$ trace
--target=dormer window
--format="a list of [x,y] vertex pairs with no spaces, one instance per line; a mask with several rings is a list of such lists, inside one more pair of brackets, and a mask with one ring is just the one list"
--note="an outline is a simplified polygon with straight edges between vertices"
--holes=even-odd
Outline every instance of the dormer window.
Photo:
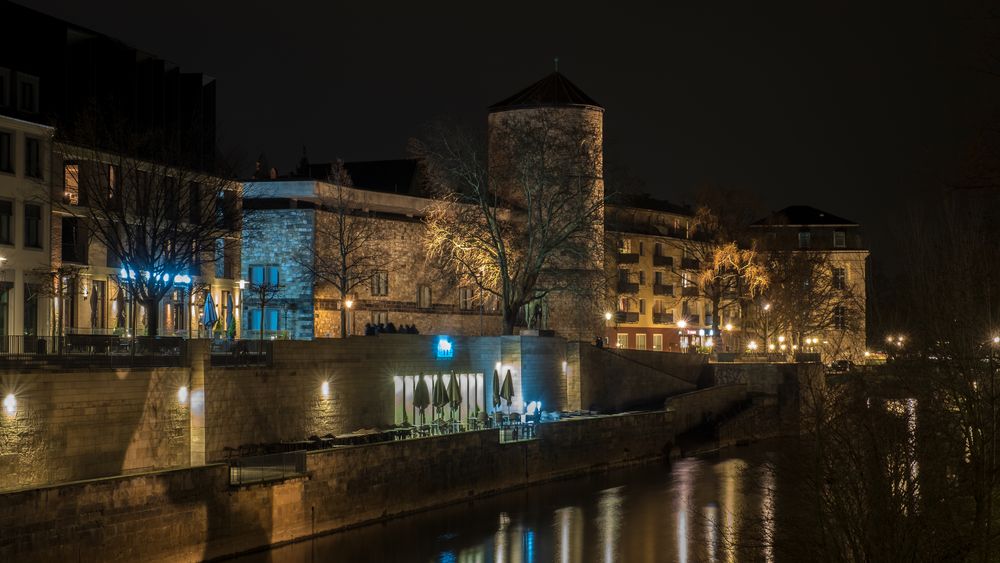
[[39,81],[38,77],[18,73],[17,78],[17,110],[28,113],[38,113],[39,109]]
[[811,233],[808,231],[801,231],[798,235],[798,249],[806,249],[810,248],[811,244]]
[[846,235],[845,231],[839,230],[834,231],[833,244],[834,248],[846,248]]

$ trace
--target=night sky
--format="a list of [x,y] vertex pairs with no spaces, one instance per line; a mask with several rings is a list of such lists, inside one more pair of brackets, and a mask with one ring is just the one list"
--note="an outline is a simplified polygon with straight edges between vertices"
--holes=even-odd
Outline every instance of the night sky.
[[990,27],[986,3],[860,2],[717,3],[687,2],[642,9],[618,1],[594,4],[434,2],[281,2],[24,0],[24,4],[112,36],[181,65],[217,77],[221,143],[251,159],[263,150],[283,174],[294,167],[305,144],[312,161],[385,159],[405,156],[406,140],[440,116],[482,123],[488,106],[549,73],[557,56],[563,73],[606,107],[606,158],[609,168],[624,168],[644,182],[647,192],[676,201],[685,201],[699,185],[717,185],[758,192],[768,209],[807,203],[864,223],[876,251],[889,240],[886,220],[913,192],[952,181],[981,130],[995,122],[991,103],[1000,100],[1000,79],[984,73],[999,26]]

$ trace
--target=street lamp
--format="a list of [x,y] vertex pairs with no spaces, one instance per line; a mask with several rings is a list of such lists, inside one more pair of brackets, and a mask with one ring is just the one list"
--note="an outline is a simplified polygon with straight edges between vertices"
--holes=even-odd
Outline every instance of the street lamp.
[[350,332],[353,336],[354,328],[354,318],[352,312],[352,308],[354,303],[352,299],[347,299],[344,303],[346,308],[349,319]]
[[683,319],[682,319],[677,322],[677,327],[681,329],[685,328],[687,325],[686,321]]
[[606,321],[610,321],[611,320],[613,316],[611,312],[605,312],[604,315],[604,317]]

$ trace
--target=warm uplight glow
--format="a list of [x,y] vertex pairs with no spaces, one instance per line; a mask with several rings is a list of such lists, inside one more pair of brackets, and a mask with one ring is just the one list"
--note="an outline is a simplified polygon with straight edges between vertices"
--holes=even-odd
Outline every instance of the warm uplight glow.
[[871,352],[866,350],[864,353],[865,358],[866,357],[869,357],[871,353],[869,353]]
[[188,396],[188,388],[185,386],[181,386],[178,391],[178,399],[179,403],[184,404],[187,402]]
[[352,308],[354,303],[353,300],[347,299],[344,304],[347,309],[351,309]]
[[769,351],[771,351],[775,350],[775,345],[773,344],[769,344],[768,347]]
[[321,393],[324,397],[328,397],[330,391],[329,386],[329,382],[327,381],[323,381],[321,385]]
[[4,411],[5,411],[7,415],[12,416],[16,413],[17,402],[16,398],[13,393],[7,394],[3,402]]
[[606,321],[610,321],[612,319],[612,315],[613,316],[611,312],[605,312],[604,315],[604,317]]
[[764,304],[763,308],[765,311],[769,311],[771,307],[771,304],[769,303],[765,303],[767,304]]
[[784,351],[786,349],[786,345],[782,344],[779,347],[780,351]]
[[752,351],[756,351],[758,347],[757,343],[754,341],[749,341],[747,345],[748,350]]
[[785,337],[783,336],[779,336],[778,338],[778,342],[781,343],[783,343],[785,341]]
[[686,327],[687,325],[686,321],[682,319],[677,322],[677,327],[682,329]]
[[734,327],[733,326],[731,323],[727,323],[724,328],[725,328],[726,331],[732,331]]

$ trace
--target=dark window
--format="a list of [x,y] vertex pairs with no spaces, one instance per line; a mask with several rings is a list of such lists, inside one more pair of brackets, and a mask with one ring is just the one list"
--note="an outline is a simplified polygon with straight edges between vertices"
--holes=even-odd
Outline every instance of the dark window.
[[639,255],[643,255],[644,251],[644,245],[643,241],[639,241],[638,246],[638,253]]
[[25,226],[24,224],[25,234],[24,247],[42,248],[42,220],[41,207],[36,205],[25,204],[24,208]]
[[34,113],[38,113],[38,78],[33,76],[25,75],[19,75],[17,80],[18,84],[18,109],[23,112]]
[[87,263],[86,241],[87,237],[83,225],[79,219],[75,217],[64,217],[62,220],[62,233],[61,248],[63,261],[83,264]]
[[431,295],[431,287],[428,285],[420,285],[417,289],[417,306],[420,308],[430,308],[432,304]]
[[37,335],[38,329],[38,297],[41,289],[39,285],[26,283],[24,286],[24,321],[23,334],[31,336]]
[[41,144],[39,140],[34,138],[25,137],[25,175],[31,177],[38,178],[42,178],[41,148]]
[[10,201],[0,200],[0,243],[5,244],[13,244],[12,236],[13,210],[13,203]]
[[10,72],[8,68],[0,68],[0,107],[5,107],[9,105]]
[[388,295],[389,291],[388,284],[388,271],[377,271],[373,276],[371,282],[371,294],[374,296],[383,296]]
[[847,328],[846,313],[846,307],[842,306],[838,306],[834,308],[833,321],[834,327],[839,330],[844,330]]
[[801,249],[806,249],[810,248],[811,242],[811,233],[807,231],[803,231],[798,233],[798,247]]
[[90,297],[91,315],[91,328],[102,329],[107,328],[107,282],[102,280],[95,280],[92,284],[92,288]]
[[0,171],[4,172],[13,173],[14,169],[13,163],[14,155],[13,151],[14,145],[13,141],[14,137],[12,133],[0,131]]
[[832,284],[834,289],[842,290],[846,288],[846,272],[844,268],[840,268],[834,267],[832,275]]
[[845,231],[834,231],[834,248],[846,248],[846,235]]
[[474,298],[474,293],[472,287],[464,287],[459,289],[459,308],[462,310],[468,310],[472,309],[473,302]]
[[641,314],[645,314],[645,299],[640,298],[638,301],[638,312]]
[[9,317],[11,313],[10,302],[13,286],[12,282],[0,282],[0,335],[8,335]]

